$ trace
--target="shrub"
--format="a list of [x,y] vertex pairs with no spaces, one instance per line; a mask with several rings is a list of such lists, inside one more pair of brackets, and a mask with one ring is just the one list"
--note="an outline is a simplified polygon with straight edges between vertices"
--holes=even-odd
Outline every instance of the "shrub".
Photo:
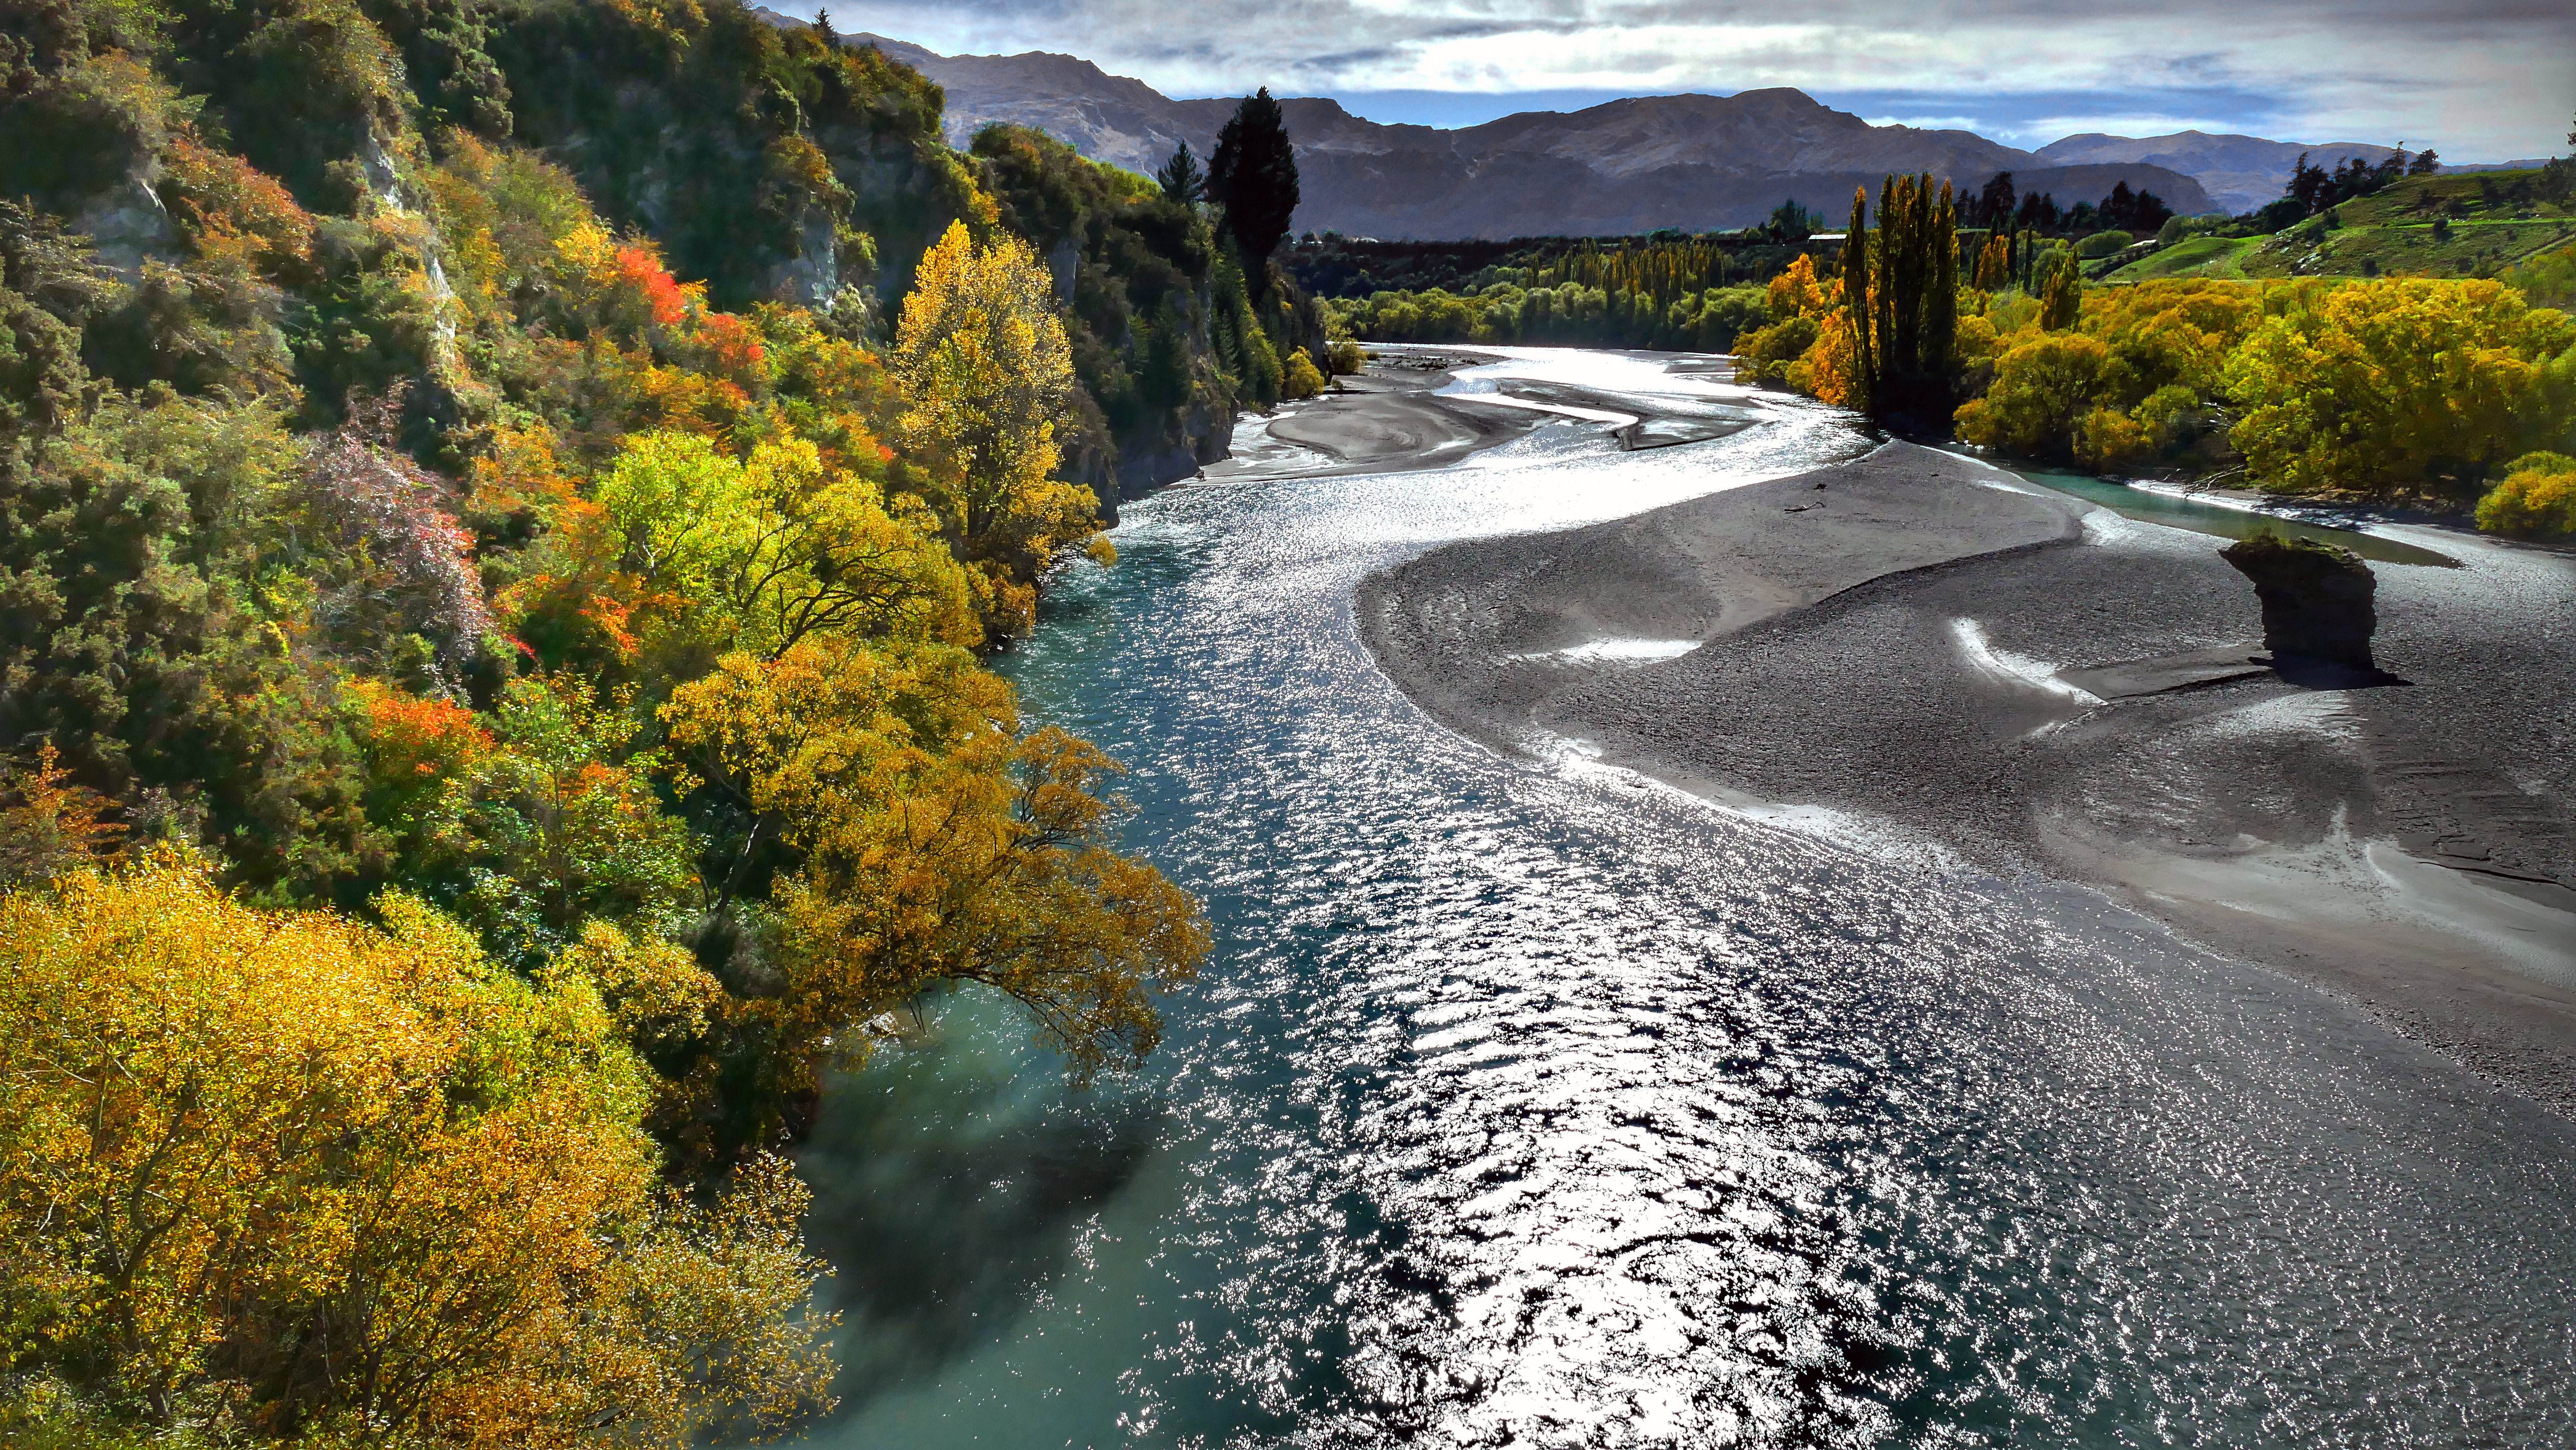
[[2085,259],[2096,259],[2110,256],[2127,248],[2135,243],[2135,236],[2127,231],[2111,230],[2095,233],[2080,240],[2075,247],[2076,256]]
[[2479,502],[2476,512],[2477,525],[2484,531],[2532,536],[2576,536],[2576,458],[2552,452],[2536,452],[2509,464],[2505,478]]
[[1326,385],[1325,376],[1315,365],[1310,354],[1304,348],[1292,352],[1287,365],[1282,384],[1282,396],[1289,399],[1311,398],[1321,393]]

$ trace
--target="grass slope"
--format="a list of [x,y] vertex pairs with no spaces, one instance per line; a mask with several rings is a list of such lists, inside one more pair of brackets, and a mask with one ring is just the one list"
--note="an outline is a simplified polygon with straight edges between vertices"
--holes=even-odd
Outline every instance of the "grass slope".
[[2114,272],[2107,280],[2124,283],[2187,275],[2247,279],[2300,275],[2361,276],[2387,275],[2490,276],[2524,259],[2576,239],[2576,204],[2547,202],[2537,195],[2537,170],[2408,179],[2372,196],[2356,199],[2271,237],[2194,238],[2151,254]]

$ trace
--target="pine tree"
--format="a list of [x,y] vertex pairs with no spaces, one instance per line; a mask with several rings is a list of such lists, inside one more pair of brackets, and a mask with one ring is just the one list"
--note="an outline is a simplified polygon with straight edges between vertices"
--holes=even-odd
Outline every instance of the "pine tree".
[[1166,199],[1184,206],[1193,205],[1205,198],[1207,186],[1206,176],[1185,140],[1176,149],[1154,178],[1161,187]]
[[1248,278],[1267,278],[1263,263],[1288,233],[1300,196],[1296,162],[1280,106],[1264,87],[1242,102],[1222,129],[1208,171],[1205,194],[1225,210],[1225,227],[1246,260]]

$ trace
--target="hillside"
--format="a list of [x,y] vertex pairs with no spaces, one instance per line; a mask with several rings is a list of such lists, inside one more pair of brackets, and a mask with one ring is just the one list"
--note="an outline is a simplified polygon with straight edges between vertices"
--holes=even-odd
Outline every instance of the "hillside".
[[2137,259],[2109,274],[2115,282],[2189,276],[2249,279],[2296,276],[2492,276],[2529,258],[2576,241],[2576,202],[2548,200],[2541,171],[2480,172],[2407,179],[2269,236],[2197,236]]
[[[2065,165],[1961,131],[1873,125],[1788,88],[1726,96],[1684,95],[1618,100],[1572,113],[1530,112],[1459,130],[1370,122],[1327,98],[1293,98],[1282,101],[1297,146],[1303,196],[1296,228],[1392,238],[1452,239],[1729,228],[1753,224],[1790,199],[1832,216],[1845,211],[1855,186],[1875,187],[1890,172],[1926,171],[1974,189],[1998,171],[2011,171],[2019,189],[2051,192],[2064,204],[2098,199],[2120,181],[2154,193],[2183,214],[2214,209],[2202,187],[2174,169],[2125,161]],[[945,130],[960,147],[985,125],[1000,122],[1043,130],[1091,159],[1149,173],[1182,141],[1207,155],[1232,101],[1173,99],[1074,57],[1048,54],[944,57],[895,38],[855,36],[939,83],[946,94]],[[778,25],[801,23],[764,11]]]

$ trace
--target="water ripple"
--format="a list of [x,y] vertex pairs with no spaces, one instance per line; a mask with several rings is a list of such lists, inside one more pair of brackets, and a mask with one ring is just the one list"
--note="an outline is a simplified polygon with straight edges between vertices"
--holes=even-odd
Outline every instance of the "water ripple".
[[1220,947],[1144,1078],[1069,1094],[991,1003],[948,1001],[933,1039],[835,1085],[806,1166],[821,1191],[815,1234],[844,1265],[848,1414],[816,1442],[838,1446],[2524,1445],[2569,1440],[2576,1232],[2562,1178],[2576,1134],[2300,987],[2202,956],[2084,894],[1985,879],[1783,833],[1602,772],[1503,761],[1432,726],[1374,671],[1349,624],[1349,589],[1361,574],[1444,538],[1606,518],[1849,452],[1858,442],[1824,411],[1780,402],[1764,425],[1722,441],[1620,456],[1580,429],[1541,429],[1509,456],[1435,474],[1185,487],[1130,509],[1119,567],[1066,580],[1035,643],[1009,663],[1034,716],[1089,734],[1132,765],[1133,844],[1209,901]]

